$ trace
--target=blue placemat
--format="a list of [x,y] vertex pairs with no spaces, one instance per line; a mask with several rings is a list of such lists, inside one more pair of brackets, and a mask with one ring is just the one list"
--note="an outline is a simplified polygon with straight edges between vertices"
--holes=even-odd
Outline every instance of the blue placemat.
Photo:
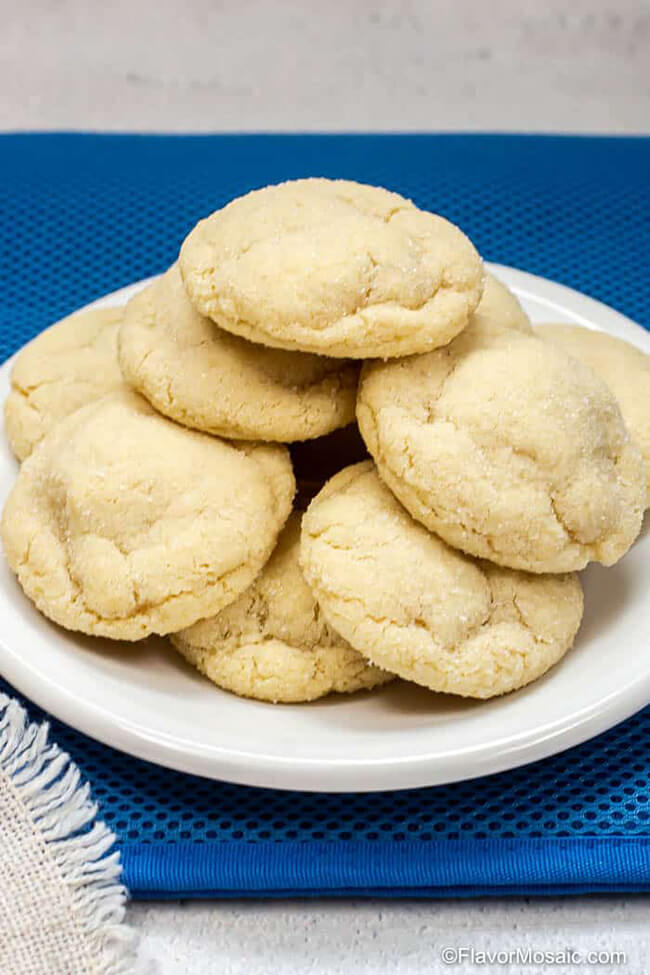
[[[563,282],[607,302],[649,328],[650,322],[650,139],[499,136],[245,136],[178,137],[19,135],[0,137],[0,355],[4,358],[53,320],[100,295],[170,265],[187,230],[200,217],[251,187],[302,175],[342,176],[390,186],[463,226],[486,258],[520,267]],[[126,882],[136,896],[341,894],[419,896],[650,889],[650,708],[594,741],[548,760],[508,773],[446,787],[365,795],[320,795],[252,789],[185,776],[123,756],[54,721],[53,734],[79,765],[121,843]]]

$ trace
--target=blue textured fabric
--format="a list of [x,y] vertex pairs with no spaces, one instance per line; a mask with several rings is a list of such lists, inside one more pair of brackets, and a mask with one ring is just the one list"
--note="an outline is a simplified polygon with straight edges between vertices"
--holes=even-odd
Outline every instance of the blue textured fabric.
[[[301,175],[342,176],[390,186],[463,226],[485,257],[556,279],[611,304],[648,328],[650,324],[650,139],[496,136],[223,136],[192,137],[19,135],[0,137],[0,356],[4,358],[52,321],[101,294],[163,269],[175,259],[179,244],[196,219],[252,187]],[[126,881],[136,896],[285,896],[296,894],[422,896],[650,889],[650,708],[592,742],[522,769],[452,786],[366,795],[319,795],[246,788],[182,775],[124,756],[53,721],[53,735],[79,765],[122,847]]]

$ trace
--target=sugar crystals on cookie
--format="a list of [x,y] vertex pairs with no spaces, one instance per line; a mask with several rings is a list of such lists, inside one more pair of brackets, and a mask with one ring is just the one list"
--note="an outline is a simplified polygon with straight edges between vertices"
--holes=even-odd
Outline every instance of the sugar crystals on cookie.
[[181,247],[179,263],[188,294],[196,308],[226,330],[265,345],[338,357],[392,357],[427,351],[447,343],[463,329],[479,301],[483,287],[483,263],[470,241],[458,228],[440,216],[418,209],[412,202],[385,189],[342,180],[302,179],[260,189],[234,200],[196,225]]
[[233,601],[254,579],[273,549],[278,534],[290,512],[295,484],[287,448],[279,445],[233,443],[183,428],[156,413],[143,398],[127,390],[110,395],[78,410],[57,425],[24,462],[3,511],[1,531],[6,557],[26,594],[46,616],[68,629],[116,639],[137,640],[151,633],[165,634],[188,626]]
[[305,576],[329,623],[373,664],[433,690],[483,699],[508,692],[534,681],[556,663],[571,647],[582,617],[584,597],[576,574],[534,575],[502,568],[467,556],[455,550],[412,518],[379,478],[372,462],[366,461],[343,470],[328,482],[311,504],[303,520],[300,560]]

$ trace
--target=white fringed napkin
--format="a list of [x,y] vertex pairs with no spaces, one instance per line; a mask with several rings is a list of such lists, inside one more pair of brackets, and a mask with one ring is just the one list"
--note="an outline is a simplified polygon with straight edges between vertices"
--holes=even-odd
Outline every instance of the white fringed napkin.
[[0,972],[4,975],[127,975],[136,969],[135,937],[123,923],[127,890],[120,882],[121,869],[118,852],[109,852],[115,838],[103,823],[94,821],[98,808],[91,802],[88,784],[80,783],[80,773],[68,756],[48,740],[48,725],[30,724],[24,708],[0,693]]

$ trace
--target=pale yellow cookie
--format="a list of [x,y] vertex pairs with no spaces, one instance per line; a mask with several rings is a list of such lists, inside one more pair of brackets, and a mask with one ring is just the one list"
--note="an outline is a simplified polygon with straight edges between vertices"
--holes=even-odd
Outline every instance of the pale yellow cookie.
[[296,513],[291,516],[280,537],[274,553],[250,587],[233,603],[216,615],[172,636],[172,642],[182,654],[215,684],[238,695],[276,703],[293,703],[311,701],[333,692],[350,692],[373,687],[393,679],[392,675],[371,665],[326,623],[299,567],[300,515]]
[[18,353],[11,374],[11,391],[4,405],[5,429],[11,448],[19,460],[23,460],[57,422],[75,410],[121,387],[122,379],[116,356],[117,335],[123,309],[112,307],[83,311],[57,322],[35,338]]
[[476,560],[453,549],[412,519],[381,481],[371,462],[363,462],[337,474],[314,499],[303,519],[300,560],[305,577],[328,622],[372,663],[433,690],[484,699],[514,690],[540,677],[568,651],[574,640],[583,612],[582,590],[577,575],[531,575]]
[[327,357],[268,348],[228,333],[194,309],[185,292],[177,265],[133,298],[127,305],[119,337],[119,360],[125,380],[148,399],[157,410],[187,426],[231,438],[289,442],[319,437],[354,420],[358,368],[357,364]]
[[484,290],[480,301],[470,322],[470,326],[475,330],[488,331],[492,334],[512,330],[532,334],[533,330],[528,317],[514,293],[502,282],[490,273],[486,273]]
[[588,365],[608,386],[618,401],[623,418],[633,439],[640,448],[645,461],[647,486],[646,507],[650,507],[650,356],[628,342],[604,333],[575,325],[561,324],[544,324],[536,326],[536,334],[563,347],[569,353]]
[[125,390],[87,405],[60,422],[24,462],[2,513],[2,536],[6,557],[26,594],[45,615],[66,628],[127,641],[178,630],[214,613],[233,601],[252,581],[272,551],[279,532],[290,512],[295,484],[287,449],[278,445],[232,443],[178,426],[155,412],[143,398]]
[[357,407],[359,427],[383,479],[413,516],[456,548],[506,566],[536,572],[561,572],[579,569],[594,560],[610,566],[628,550],[640,530],[646,494],[644,466],[638,448],[631,441],[614,396],[592,371],[552,344],[516,330],[496,331],[478,318],[445,349],[395,362],[366,364],[362,372]]
[[459,229],[441,217],[419,209],[399,195],[380,188],[343,180],[303,179],[261,189],[237,199],[198,223],[183,243],[179,260],[186,289],[195,307],[226,330],[266,345],[339,357],[391,357],[426,351],[447,343],[465,327],[480,298],[483,286],[483,264],[471,243]]

